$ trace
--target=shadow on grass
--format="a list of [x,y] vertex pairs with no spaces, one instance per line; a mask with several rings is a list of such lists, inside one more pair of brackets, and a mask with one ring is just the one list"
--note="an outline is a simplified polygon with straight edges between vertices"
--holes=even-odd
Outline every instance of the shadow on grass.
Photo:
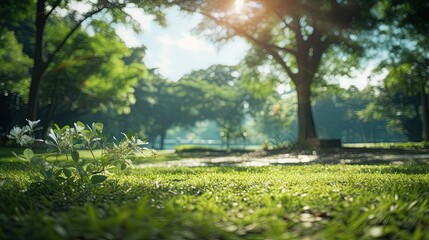
[[[211,168],[217,171],[252,171],[257,172],[257,167],[272,166],[304,166],[317,164],[324,165],[357,165],[380,166],[389,166],[389,168],[383,168],[382,173],[429,174],[429,154],[424,150],[385,149],[365,148],[327,148],[325,149],[301,150],[287,150],[287,149],[272,151],[234,151],[230,152],[224,151],[187,151],[162,154],[160,159],[143,158],[136,161],[137,166],[149,166],[153,163],[157,167],[170,167],[169,173],[174,174],[173,168],[179,167],[176,171],[179,175],[185,172],[192,174],[192,171],[186,170],[181,170],[180,167],[204,167]],[[18,153],[22,152],[23,148],[0,148],[0,171],[25,171],[26,167],[23,163],[17,161],[12,153],[14,151]]]
[[0,172],[4,172],[9,171],[9,172],[16,171],[27,171],[27,167],[24,163],[16,161],[1,161],[0,159]]

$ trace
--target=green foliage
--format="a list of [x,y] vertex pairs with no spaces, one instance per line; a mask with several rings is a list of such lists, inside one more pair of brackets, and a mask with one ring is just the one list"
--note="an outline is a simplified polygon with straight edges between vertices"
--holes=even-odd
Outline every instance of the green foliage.
[[321,88],[315,89],[318,93],[314,100],[313,107],[313,112],[318,128],[319,137],[328,139],[333,138],[341,139],[344,142],[370,142],[393,141],[403,140],[404,136],[398,132],[393,132],[388,128],[388,124],[386,120],[378,110],[381,106],[374,104],[380,94],[377,87],[369,86],[361,90],[353,86],[346,89],[341,88],[337,85],[329,85]]
[[[48,130],[48,138],[45,143],[49,146],[49,153],[43,154],[35,154],[31,148],[26,148],[21,155],[13,153],[17,158],[26,164],[32,172],[34,181],[41,181],[49,186],[70,185],[95,185],[105,181],[110,170],[114,168],[124,170],[133,163],[130,161],[139,153],[143,154],[143,150],[149,150],[140,146],[148,143],[140,140],[137,135],[132,135],[130,132],[124,135],[123,139],[119,141],[116,140],[110,141],[106,135],[103,135],[103,123],[94,123],[90,126],[80,122],[76,122],[73,128],[67,125],[62,127],[56,125]],[[15,139],[20,145],[31,145],[34,141],[34,131],[37,130],[36,126],[38,122],[29,121],[29,125],[22,128],[16,127],[11,131],[10,138]],[[81,158],[79,151],[83,149],[89,151],[91,156],[90,160]],[[68,162],[59,162],[59,156],[64,154]],[[100,152],[98,155],[95,150]],[[68,160],[70,156],[72,161]]]
[[422,125],[427,125],[424,120],[425,118],[424,104],[427,92],[429,75],[428,68],[429,59],[427,53],[428,52],[429,40],[427,33],[428,25],[427,17],[424,13],[428,11],[429,6],[426,1],[383,0],[378,2],[376,11],[379,21],[380,26],[372,33],[373,35],[370,40],[375,43],[375,52],[382,53],[382,60],[375,72],[386,76],[380,90],[380,97],[370,105],[366,111],[372,115],[376,114],[380,115],[387,120],[391,131],[399,132],[406,135],[409,141],[422,141],[422,133],[427,128]]
[[[114,24],[126,24],[137,32],[141,31],[138,23],[127,10],[127,7],[139,8],[147,14],[154,16],[154,20],[164,26],[165,22],[163,7],[170,4],[165,1],[140,1],[136,0],[116,1],[51,1],[47,0],[27,1],[6,1],[0,2],[0,30],[3,36],[3,30],[8,29],[14,31],[21,44],[25,44],[24,48],[27,54],[31,54],[34,63],[32,67],[34,73],[26,89],[30,91],[27,110],[29,119],[35,120],[38,106],[39,104],[47,108],[48,115],[44,122],[51,122],[50,116],[57,109],[64,109],[73,111],[80,108],[76,106],[83,100],[75,96],[69,97],[57,92],[62,85],[57,82],[67,83],[66,90],[72,89],[69,85],[79,86],[80,94],[97,101],[86,101],[90,106],[81,105],[85,111],[99,111],[114,107],[120,113],[129,113],[129,106],[134,102],[133,86],[144,71],[140,66],[137,72],[135,67],[124,66],[121,57],[126,57],[128,49],[109,25]],[[103,63],[97,73],[81,78],[76,76],[89,74],[76,68],[82,67],[83,63],[90,63],[86,65]],[[94,35],[90,44],[85,44],[81,35],[90,32]],[[85,88],[85,83],[82,84],[82,79],[89,79],[88,86],[97,86],[94,88]],[[66,103],[66,108],[54,106],[58,103]],[[110,48],[120,52],[113,55],[109,52]],[[99,35],[106,37],[103,41],[99,41]],[[92,51],[95,49],[101,49],[106,51]],[[88,29],[81,29],[84,24]],[[3,82],[9,79],[0,79]],[[52,76],[47,76],[48,71]],[[71,91],[70,95],[77,92]],[[60,96],[66,97],[59,100]],[[83,54],[87,50],[87,55]],[[29,71],[20,71],[24,73]]]
[[422,46],[414,45],[411,50],[406,47],[396,50],[396,53],[391,53],[393,61],[389,60],[383,61],[377,70],[387,72],[382,86],[378,89],[380,93],[377,99],[367,106],[367,108],[362,112],[361,117],[370,116],[374,118],[385,118],[388,122],[388,126],[391,131],[402,133],[406,135],[410,141],[422,141],[422,122],[424,113],[422,100],[427,97],[427,93],[429,74],[427,67],[429,59],[425,54],[427,46]]
[[[183,95],[177,83],[168,80],[151,70],[150,70],[147,75],[139,80],[135,88],[134,96],[136,97],[135,102],[130,109],[130,114],[115,119],[120,129],[130,129],[133,131],[141,133],[148,137],[150,142],[155,145],[156,136],[161,136],[161,149],[163,146],[163,140],[169,128],[180,125],[185,126],[192,125],[195,121],[195,115],[190,113],[190,105],[194,104],[187,99],[187,94]],[[133,53],[143,53],[140,50]]]
[[411,30],[411,34],[426,34],[427,30],[429,26],[426,12],[429,10],[429,6],[425,0],[406,1],[404,0],[384,0],[378,2],[378,10],[379,16],[383,23],[392,24],[392,23],[403,29]]
[[[58,54],[47,70],[44,80],[41,85],[41,91],[39,95],[42,109],[52,109],[52,119],[72,113],[80,120],[85,113],[106,112],[111,109],[117,114],[126,114],[130,112],[130,106],[135,103],[134,89],[140,79],[147,75],[147,69],[140,59],[127,60],[134,54],[133,49],[129,49],[116,33],[112,27],[102,21],[93,21],[91,25],[94,29],[94,33],[90,35],[83,30],[77,30]],[[47,35],[47,41],[53,42],[52,48],[62,40],[72,22],[60,18],[51,23],[48,33],[56,30],[60,33]]]
[[270,147],[281,147],[286,144],[286,141],[290,143],[294,141],[296,132],[295,126],[296,120],[296,113],[297,111],[295,101],[295,95],[291,93],[282,95],[276,93],[266,99],[265,104],[259,111],[255,113],[256,117],[257,124],[257,128],[267,136],[270,138],[269,141],[272,146]]
[[32,7],[34,7],[34,1],[30,0],[15,1],[13,0],[4,0],[0,2],[0,31],[5,26],[9,25],[13,25],[17,22],[21,20],[25,19],[26,16],[28,16],[28,12],[31,11]]
[[286,135],[275,135],[277,136],[270,137],[269,140],[269,145],[264,144],[263,147],[264,150],[283,149],[287,148],[290,144],[294,142],[292,138],[290,136]]
[[238,67],[234,66],[214,65],[206,69],[193,72],[182,77],[178,82],[180,89],[180,94],[187,98],[187,102],[193,103],[189,105],[191,113],[195,116],[197,120],[214,120],[219,127],[219,131],[228,148],[230,140],[234,138],[245,138],[247,135],[247,130],[242,127],[243,122],[246,116],[259,109],[263,102],[262,99],[255,97],[252,91],[246,87],[246,83],[242,78],[238,71]]
[[287,82],[284,78],[288,79],[289,78],[282,75],[278,68],[269,61],[269,59],[265,59],[261,56],[258,55],[263,54],[256,49],[251,49],[247,54],[244,59],[240,66],[239,70],[241,74],[241,81],[244,88],[252,93],[256,97],[260,99],[267,98],[275,94],[275,88],[278,83],[283,82]]
[[5,90],[12,91],[18,93],[26,98],[28,91],[30,77],[28,73],[31,66],[31,60],[28,56],[23,53],[23,49],[22,44],[18,43],[13,32],[5,30],[0,29],[0,90]]

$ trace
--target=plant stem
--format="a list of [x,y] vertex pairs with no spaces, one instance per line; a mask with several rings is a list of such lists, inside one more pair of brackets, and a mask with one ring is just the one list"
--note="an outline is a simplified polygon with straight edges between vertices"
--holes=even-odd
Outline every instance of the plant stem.
[[[97,160],[94,153],[92,148],[89,143],[87,145],[90,152],[92,156],[95,163],[97,163]],[[101,160],[102,169],[101,167],[101,170],[95,171],[96,172],[91,172],[92,174],[96,174],[104,172],[105,167],[102,162]]]
[[93,150],[90,145],[91,144],[87,144],[89,150],[93,158],[94,162],[98,161],[97,160],[93,152]]

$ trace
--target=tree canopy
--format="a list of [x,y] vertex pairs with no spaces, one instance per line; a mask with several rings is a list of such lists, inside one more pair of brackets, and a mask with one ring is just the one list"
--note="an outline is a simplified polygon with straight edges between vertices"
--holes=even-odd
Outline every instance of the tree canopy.
[[256,0],[244,2],[240,9],[233,8],[234,1],[200,1],[178,1],[184,10],[201,13],[206,19],[199,26],[202,33],[210,37],[213,41],[222,43],[236,36],[242,37],[252,44],[257,59],[267,59],[273,64],[277,64],[289,79],[294,83],[297,92],[298,116],[298,141],[317,143],[317,135],[311,108],[311,87],[326,52],[331,46],[340,45],[354,48],[358,45],[353,33],[359,30],[373,26],[373,19],[370,10],[376,1],[271,1]]
[[[163,1],[134,1],[130,0],[126,1],[101,0],[97,1],[65,1],[59,0],[55,1],[37,0],[34,5],[31,1],[22,2],[18,3],[9,1],[3,2],[1,4],[2,9],[20,9],[19,14],[26,14],[26,21],[35,17],[34,25],[31,26],[35,37],[31,43],[34,50],[32,71],[31,78],[28,101],[28,111],[27,118],[35,120],[37,117],[37,107],[39,103],[39,92],[41,83],[47,70],[51,65],[57,55],[61,52],[68,41],[80,28],[84,22],[91,25],[95,22],[94,28],[97,28],[98,21],[89,22],[89,20],[94,20],[98,14],[103,14],[102,20],[111,23],[116,23],[131,24],[136,31],[139,31],[139,26],[125,10],[124,12],[125,7],[139,7],[147,13],[155,16],[155,20],[161,24],[165,24],[165,19],[160,7],[164,5]],[[47,33],[57,17],[67,17],[71,24],[67,25],[68,30],[55,41],[51,42],[46,38]],[[6,14],[1,17],[1,22],[6,21],[7,18],[11,18],[10,14]],[[76,9],[77,3],[89,10]],[[32,9],[28,13],[23,10]],[[66,16],[61,15],[66,11]]]

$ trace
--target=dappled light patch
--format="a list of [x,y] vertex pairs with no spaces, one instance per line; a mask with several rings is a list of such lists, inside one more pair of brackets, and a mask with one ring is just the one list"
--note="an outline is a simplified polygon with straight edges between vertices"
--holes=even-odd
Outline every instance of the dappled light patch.
[[411,164],[429,164],[429,153],[411,151],[407,152],[383,151],[380,152],[352,150],[345,149],[332,152],[330,150],[325,152],[321,151],[278,153],[269,155],[264,152],[234,153],[236,154],[218,154],[208,153],[205,155],[201,153],[197,153],[195,159],[192,154],[187,155],[183,155],[183,158],[178,157],[177,159],[155,162],[138,164],[135,166],[139,168],[156,167],[177,167],[181,166],[192,167],[215,166],[248,167],[258,167],[276,165],[316,164],[342,164],[346,165],[350,164],[354,165],[358,164],[373,165],[382,164],[402,166],[401,165],[407,166]]

